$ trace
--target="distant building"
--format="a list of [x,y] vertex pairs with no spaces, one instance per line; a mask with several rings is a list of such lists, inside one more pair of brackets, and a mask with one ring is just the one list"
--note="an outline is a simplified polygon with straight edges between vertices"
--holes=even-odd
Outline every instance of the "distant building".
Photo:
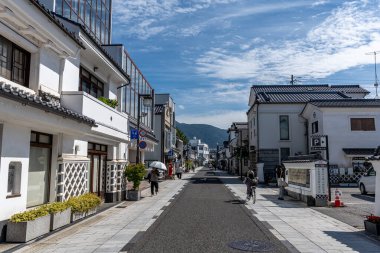
[[226,155],[228,162],[228,169],[229,173],[239,175],[245,175],[249,168],[248,145],[248,122],[233,122],[231,126],[227,131],[229,135],[229,139],[228,144],[229,150]]
[[264,163],[264,172],[266,180],[274,177],[274,168],[289,156],[299,154],[306,154],[309,152],[308,133],[308,121],[301,114],[306,104],[312,100],[339,100],[356,98],[361,99],[370,93],[358,85],[256,85],[252,85],[249,101],[248,122],[250,159],[252,162],[252,167],[256,169],[256,163]]

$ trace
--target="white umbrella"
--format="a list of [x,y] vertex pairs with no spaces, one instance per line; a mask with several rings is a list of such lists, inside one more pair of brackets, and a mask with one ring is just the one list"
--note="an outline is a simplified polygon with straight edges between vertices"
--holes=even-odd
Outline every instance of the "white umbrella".
[[166,171],[167,169],[164,163],[157,161],[152,162],[149,166],[150,167],[156,168],[161,170],[165,170]]

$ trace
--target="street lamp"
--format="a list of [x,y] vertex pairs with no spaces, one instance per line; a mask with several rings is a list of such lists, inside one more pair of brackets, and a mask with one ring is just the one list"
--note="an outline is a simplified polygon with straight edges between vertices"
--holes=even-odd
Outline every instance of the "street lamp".
[[141,97],[143,100],[143,104],[145,107],[149,107],[152,106],[153,100],[153,98],[151,94],[138,94],[138,110],[137,125],[137,129],[138,133],[137,138],[137,150],[136,159],[136,163],[137,165],[140,161],[140,112],[141,108],[140,107],[141,101]]

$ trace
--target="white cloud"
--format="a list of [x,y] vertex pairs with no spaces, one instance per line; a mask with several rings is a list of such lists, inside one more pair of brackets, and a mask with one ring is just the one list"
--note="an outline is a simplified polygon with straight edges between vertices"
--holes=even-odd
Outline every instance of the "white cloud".
[[[180,0],[134,0],[130,1],[120,0],[113,0],[113,19],[117,26],[118,27],[132,35],[136,35],[141,39],[146,39],[167,30],[171,30],[171,26],[160,25],[161,22],[177,15],[189,14],[218,4],[226,4],[239,1],[237,0],[189,0],[184,3]],[[188,28],[187,34],[193,34],[195,28]]]
[[185,108],[183,105],[178,105],[178,108],[182,110],[186,109]]
[[177,116],[177,121],[182,123],[193,124],[207,124],[215,126],[224,129],[228,129],[231,125],[232,122],[246,122],[247,118],[246,111],[240,110],[233,111],[231,110],[227,110],[223,111],[210,111],[206,114],[202,115],[196,114],[181,114]]
[[229,53],[219,48],[212,49],[197,60],[197,72],[216,78],[230,80],[249,79],[259,81],[275,81],[282,78],[287,78],[292,74],[307,77],[322,78],[337,72],[361,65],[373,63],[373,59],[364,53],[380,49],[380,18],[378,14],[379,9],[373,9],[360,1],[345,3],[335,10],[321,23],[313,28],[304,38],[292,41],[288,40],[271,43],[251,49],[244,47],[240,53]]
[[313,6],[317,6],[324,5],[330,2],[327,0],[317,0],[319,1],[315,1],[312,5]]

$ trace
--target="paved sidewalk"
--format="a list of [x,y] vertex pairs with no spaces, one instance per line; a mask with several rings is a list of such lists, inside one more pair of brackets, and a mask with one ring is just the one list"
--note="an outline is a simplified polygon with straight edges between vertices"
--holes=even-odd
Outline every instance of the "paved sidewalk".
[[[297,201],[287,198],[285,201],[277,200],[277,189],[267,188],[257,188],[257,202],[253,205],[251,201],[247,207],[252,210],[255,216],[266,225],[275,236],[286,244],[291,243],[299,252],[329,252],[333,253],[342,252],[346,253],[351,252],[380,252],[380,243],[376,240],[366,235],[364,232],[323,214],[306,206],[303,202]],[[236,177],[228,175],[220,171],[220,178],[225,185],[230,189],[233,194],[242,199],[246,198],[246,186]]]
[[[24,244],[24,247],[12,252],[52,252],[63,253],[68,252],[72,253],[101,252],[120,252],[141,231],[146,231],[155,221],[163,211],[165,207],[169,205],[171,200],[173,200],[175,195],[179,193],[189,181],[187,180],[167,180],[163,182],[161,182],[158,195],[151,197],[149,188],[142,191],[142,200],[135,202],[124,202],[105,211],[76,224],[42,239]],[[191,172],[183,174],[183,179],[190,178],[201,168],[196,169],[195,173]]]

